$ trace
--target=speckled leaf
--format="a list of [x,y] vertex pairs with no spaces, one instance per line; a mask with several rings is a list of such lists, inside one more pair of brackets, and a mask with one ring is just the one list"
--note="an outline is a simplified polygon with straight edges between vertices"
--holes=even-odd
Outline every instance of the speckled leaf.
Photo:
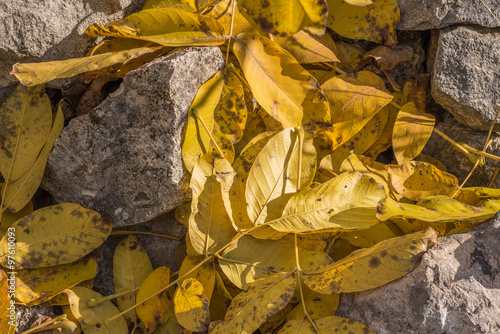
[[93,258],[87,258],[87,259],[72,263],[44,268],[34,269],[23,269],[17,271],[16,280],[16,299],[18,303],[29,306],[38,305],[48,300],[61,293],[65,290],[73,287],[83,281],[91,279],[96,275],[98,270],[97,261]]
[[198,253],[203,255],[212,254],[232,239],[236,232],[233,227],[231,220],[224,206],[222,193],[225,189],[218,180],[224,174],[234,174],[234,171],[227,160],[211,154],[208,154],[201,157],[193,170],[190,186],[193,191],[193,197],[191,209],[192,213],[189,219],[189,236],[193,247]]
[[288,321],[276,334],[294,334],[298,333],[303,334],[375,334],[368,326],[350,319],[333,316],[329,316],[314,321],[319,333],[317,332],[310,322],[306,319],[296,319]]
[[395,28],[400,18],[399,7],[396,0],[378,0],[367,6],[361,7],[350,4],[343,0],[327,0],[329,9],[329,14],[327,20],[326,25],[337,33],[345,37],[352,39],[362,39],[382,44],[392,45],[396,43],[396,35]]
[[[1,306],[0,313],[0,332],[4,333],[13,334],[15,333],[16,326],[15,324],[16,318],[15,314],[16,310],[16,306],[14,304],[14,300],[10,298],[9,293],[14,292],[15,294],[15,285],[11,285],[13,290],[9,290],[9,283],[7,274],[0,268],[0,308]],[[9,325],[9,321],[15,325],[13,326]]]
[[294,0],[240,0],[239,2],[265,31],[277,35],[290,35],[304,28],[313,32],[318,35],[324,34],[325,28],[326,16],[328,12],[326,1]]
[[[12,225],[16,231],[16,242],[14,258],[17,268],[37,268],[46,267],[73,262],[84,256],[104,242],[111,231],[112,223],[110,219],[104,219],[96,212],[72,203],[64,203],[62,204],[41,208],[26,216]],[[8,239],[5,235],[0,242],[0,263],[6,266],[8,254]]]
[[475,206],[468,205],[443,195],[431,196],[424,199],[415,204],[397,202],[389,198],[385,198],[380,201],[377,212],[377,218],[382,221],[386,221],[390,219],[399,218],[408,218],[417,219],[430,222],[448,222],[464,220],[475,223],[483,222],[493,217],[500,209],[500,201],[497,199],[493,199],[482,201],[479,205]]
[[223,152],[226,157],[231,163],[234,157],[234,150],[231,144],[222,132],[215,118],[215,110],[219,103],[224,86],[224,71],[218,71],[215,76],[203,84],[198,91],[190,107],[182,149],[182,154],[184,163],[187,169],[192,172],[195,165],[202,155],[214,151],[215,147],[208,134],[198,117],[202,118],[218,146]]
[[420,111],[413,102],[409,102],[402,107],[398,113],[394,126],[392,136],[392,144],[395,156],[399,164],[401,165],[412,160],[419,155],[432,134],[435,122],[435,119],[433,115]]
[[140,303],[154,294],[154,297],[139,305],[136,309],[137,314],[139,318],[145,326],[146,333],[150,333],[157,327],[167,321],[173,312],[173,308],[172,301],[168,299],[168,294],[165,292],[159,294],[155,294],[168,285],[170,281],[170,269],[166,267],[158,267],[145,279],[138,292],[136,297],[137,303]]
[[34,87],[26,87],[19,84],[16,89],[0,107],[0,172],[3,176],[7,184],[18,179],[25,174],[29,172],[36,160],[38,155],[48,138],[52,125],[52,117],[50,100],[45,93],[45,89],[43,85],[39,85]]
[[171,316],[166,323],[163,324],[159,326],[154,330],[153,334],[176,334],[183,333],[183,329],[179,323],[178,322],[175,316]]
[[[385,240],[372,247],[358,250],[341,260],[310,273],[304,273],[304,283],[314,291],[325,294],[347,293],[363,291],[381,286],[403,276],[415,268],[419,263],[422,255],[428,248],[437,242],[437,236],[433,229],[429,228],[425,231]],[[363,279],[367,277],[371,279]]]
[[354,74],[347,74],[329,79],[322,87],[330,103],[331,125],[333,127],[326,132],[333,142],[333,149],[338,147],[359,132],[373,116],[392,100],[393,96],[384,90],[385,85],[381,79],[373,73],[368,71],[361,71]]
[[[19,211],[15,213],[11,213],[6,211],[1,215],[0,226],[0,234],[2,237],[7,230],[8,226],[9,227],[13,224],[18,220],[33,212],[34,207],[32,202],[29,202],[26,206]],[[0,190],[1,192],[2,185],[1,183],[0,186]]]
[[1,213],[2,207],[11,212],[15,212],[21,210],[32,198],[39,187],[44,173],[46,163],[55,141],[61,132],[64,124],[64,116],[63,116],[61,104],[59,104],[58,111],[52,115],[53,119],[52,127],[49,135],[34,164],[30,167],[29,171],[18,179],[12,182],[10,182],[2,188],[2,204],[0,210]]
[[412,161],[399,165],[387,165],[386,167],[388,172],[391,176],[391,182],[395,189],[403,196],[415,201],[418,201],[428,196],[441,195],[453,196],[458,188],[458,181],[455,176],[439,169],[433,165],[428,163],[417,161]]
[[276,43],[261,35],[248,33],[242,33],[236,37],[233,50],[238,59],[256,100],[270,115],[281,123],[285,128],[296,127],[310,123],[324,123],[328,118],[328,103],[316,79],[308,72],[287,52]]
[[330,231],[340,231],[364,229],[371,227],[377,223],[375,216],[378,201],[386,195],[384,188],[373,179],[358,172],[347,172],[315,188],[300,192],[291,197],[284,210],[283,217],[268,225],[281,232],[301,232],[325,230]]
[[115,37],[124,37],[145,40],[167,46],[210,45],[219,45],[224,43],[225,39],[223,26],[213,18],[184,11],[176,8],[171,7],[169,8],[156,8],[143,10],[128,16],[125,19],[114,21],[106,26],[102,26],[98,24],[93,24],[84,32],[90,37],[108,36]]
[[38,63],[18,63],[14,65],[13,70],[11,74],[15,75],[22,84],[28,86],[32,86],[42,84],[53,80],[71,77],[86,72],[93,71],[109,67],[113,65],[125,63],[130,60],[141,56],[145,54],[154,52],[162,47],[142,47],[123,51],[106,53],[88,57]]
[[[222,270],[231,281],[234,284],[241,289],[246,290],[250,284],[259,279],[266,278],[281,272],[288,272],[293,270],[296,266],[294,248],[293,243],[283,240],[261,240],[248,236],[244,236],[227,248],[218,259]],[[299,256],[303,270],[310,271],[331,263],[331,259],[323,252],[312,252],[299,248]]]
[[300,64],[309,63],[332,62],[337,62],[339,61],[336,55],[336,47],[335,43],[329,35],[325,34],[321,36],[317,36],[302,30],[287,38],[281,38],[277,37],[277,41],[284,50],[288,51]]
[[81,324],[82,330],[85,334],[128,334],[128,328],[125,318],[121,316],[114,320],[108,325],[104,324],[106,320],[119,314],[119,310],[115,307],[111,301],[105,301],[95,307],[90,308],[86,302],[89,298],[102,298],[102,295],[90,289],[83,287],[74,287],[65,291],[68,296],[70,303],[71,311],[80,324]]
[[195,332],[201,332],[206,330],[210,322],[209,301],[205,295],[202,284],[194,278],[189,278],[184,280],[177,289],[174,296],[174,307],[175,315],[180,325],[189,330]]
[[296,280],[295,275],[288,273],[281,273],[274,276],[254,282],[246,291],[242,292],[234,298],[226,314],[225,320],[216,324],[210,332],[212,334],[251,334],[270,317],[288,304],[294,293],[296,285]]
[[[302,283],[303,287],[302,286],[304,297],[303,302],[305,305],[311,319],[315,320],[329,316],[335,315],[337,308],[339,304],[339,294],[334,295],[330,295],[320,294],[310,289]],[[286,316],[285,320],[300,319],[304,316],[304,310],[303,306],[301,302],[294,307]]]
[[[299,142],[299,130],[288,128],[274,136],[259,153],[249,173],[245,193],[248,205],[248,216],[254,226],[259,225],[265,222],[267,216],[272,216],[269,209],[271,201],[281,198],[287,200],[282,195],[295,193],[297,190],[298,176]],[[300,183],[302,190],[311,184],[316,168],[316,154],[311,137],[305,136],[303,144],[302,153]]]
[[216,275],[215,264],[213,259],[206,262],[201,266],[196,269],[188,275],[185,274],[196,266],[202,261],[206,259],[201,256],[196,257],[188,255],[183,261],[179,271],[179,277],[189,278],[193,278],[202,284],[205,297],[210,301],[214,290]]
[[[131,290],[140,287],[148,275],[154,271],[150,260],[146,252],[135,236],[129,235],[116,246],[113,261],[113,269],[114,289],[116,294],[127,290]],[[117,297],[118,308],[123,311],[135,305],[136,303],[136,292],[131,293]],[[128,320],[135,323],[136,319],[136,315],[135,310],[133,310],[123,315]]]
[[387,224],[383,223],[378,223],[368,229],[360,231],[350,232],[343,233],[340,238],[347,241],[352,245],[356,247],[364,248],[371,247],[382,241],[399,236],[402,236],[403,234],[400,230],[398,234],[394,234],[397,232],[397,228],[393,230],[394,229],[389,228]]

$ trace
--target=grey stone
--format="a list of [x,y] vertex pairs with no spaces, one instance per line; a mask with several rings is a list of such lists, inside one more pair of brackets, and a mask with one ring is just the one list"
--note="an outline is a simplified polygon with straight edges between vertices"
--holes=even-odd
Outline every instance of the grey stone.
[[[163,266],[167,266],[173,273],[179,269],[180,265],[175,262],[174,254],[176,249],[181,243],[181,241],[156,236],[146,235],[134,234],[144,248],[150,259],[154,269]],[[113,262],[114,252],[117,244],[127,236],[118,234],[117,236],[111,236],[98,248],[103,253],[103,257],[99,264],[99,271],[94,281],[94,290],[103,295],[110,295],[115,293],[113,281]],[[148,222],[132,226],[125,228],[126,230],[148,232],[180,238],[186,234],[186,230],[174,217],[173,211]]]
[[74,202],[112,217],[115,227],[137,224],[148,221],[169,211],[190,199],[189,174],[184,167],[181,155],[181,145],[183,130],[189,107],[200,86],[224,66],[224,58],[218,47],[199,47],[184,49],[157,59],[128,74],[117,91],[113,92],[104,102],[89,113],[71,120],[56,142],[49,158],[42,186],[49,191],[57,202]]
[[55,307],[46,307],[46,308],[39,306],[35,306],[29,307],[20,305],[16,305],[17,312],[16,313],[16,318],[17,324],[16,329],[16,333],[21,333],[31,328],[32,325],[36,320],[45,315],[50,316],[54,315],[59,314]]
[[[500,107],[500,28],[492,29],[459,26],[450,28],[444,28],[438,33],[433,34],[428,66],[432,74],[431,83],[431,93],[435,101],[455,116],[462,124],[475,129],[488,130],[491,123]],[[495,131],[500,131],[500,122],[496,122]]]
[[[447,168],[448,172],[456,176],[460,183],[467,177],[474,165],[464,154],[454,149],[450,143],[440,136],[434,132],[424,148],[423,153],[433,156],[442,162]],[[436,125],[436,128],[457,142],[462,142],[478,150],[482,150],[487,138],[487,132],[470,129],[462,125],[458,122],[449,114],[443,121]],[[485,158],[485,162],[482,166],[478,166],[466,184],[466,186],[487,186],[493,178],[495,172],[495,168],[500,168],[500,162],[489,158]],[[487,152],[500,157],[500,136],[494,132],[492,135],[493,140],[489,146]],[[496,178],[492,185],[493,188],[500,188],[500,178]]]
[[494,13],[498,18],[500,11],[500,2],[497,0],[397,0],[400,10],[401,19],[397,26],[398,29],[405,30],[424,30],[441,28],[456,24],[474,24],[492,28],[500,26],[500,24],[495,18]]
[[469,232],[438,238],[438,244],[425,253],[419,266],[412,272],[400,279],[379,288],[360,293],[342,295],[337,315],[353,319],[366,324],[378,334],[419,334],[436,333],[445,334],[468,333],[500,333],[500,214]]
[[15,62],[33,62],[59,60],[84,56],[91,46],[95,43],[95,39],[90,39],[84,34],[85,28],[94,23],[106,24],[114,20],[122,18],[140,9],[144,1],[122,0],[111,0],[107,1],[95,0],[46,0],[42,1],[32,0],[12,0],[8,1],[0,1],[0,52],[0,88],[17,83],[17,79],[9,74]]

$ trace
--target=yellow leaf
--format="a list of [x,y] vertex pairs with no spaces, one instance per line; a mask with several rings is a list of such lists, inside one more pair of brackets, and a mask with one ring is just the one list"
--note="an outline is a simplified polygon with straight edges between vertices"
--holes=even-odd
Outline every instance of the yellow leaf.
[[189,278],[184,280],[180,286],[177,289],[174,296],[174,308],[176,317],[179,324],[190,331],[199,332],[205,331],[207,329],[210,322],[209,301],[205,295],[202,284],[194,278]]
[[410,161],[420,154],[432,134],[435,122],[435,119],[433,115],[419,111],[413,102],[409,102],[402,107],[398,113],[394,126],[392,136],[392,143],[395,157],[400,165]]
[[[136,309],[137,314],[139,318],[145,326],[146,333],[150,333],[158,326],[165,323],[172,314],[173,310],[172,302],[169,298],[167,293],[165,292],[159,294],[139,305]],[[166,267],[158,267],[146,278],[137,293],[137,303],[140,303],[168,285],[170,281],[170,270]]]
[[339,61],[336,55],[336,47],[335,43],[329,35],[325,34],[321,36],[317,36],[302,30],[287,38],[275,38],[280,46],[287,51],[301,64],[308,63],[333,62],[337,62]]
[[[11,296],[15,295],[15,284],[9,284],[9,282],[14,283],[15,279],[15,275],[10,277],[0,268],[0,308],[1,306],[0,315],[0,332],[10,334],[14,334],[16,327],[16,307],[14,303],[14,298],[11,298]],[[8,278],[11,278],[14,277],[14,280],[8,281]],[[9,286],[11,287],[9,290]]]
[[206,15],[216,19],[224,27],[225,35],[229,35],[231,28],[231,23],[233,20],[233,25],[232,36],[236,36],[241,33],[246,32],[259,33],[259,28],[256,23],[245,10],[240,10],[237,5],[235,8],[235,12],[233,15],[233,5],[232,7],[233,2],[230,0],[222,0],[217,3],[212,10]]
[[[438,241],[435,231],[430,228],[425,231],[385,240],[372,247],[358,250],[341,260],[311,273],[304,273],[304,283],[314,291],[325,294],[349,293],[362,291],[378,287],[403,276],[415,268],[419,263],[423,252]],[[363,277],[370,277],[370,279],[363,279]]]
[[98,24],[94,24],[88,27],[85,33],[90,37],[108,36],[115,37],[122,37],[138,39],[152,42],[167,46],[208,45],[219,45],[225,43],[224,30],[222,25],[213,18],[184,11],[173,7],[167,8],[156,8],[143,10],[126,17],[125,19],[114,21],[104,27]]
[[375,42],[381,44],[392,45],[396,43],[396,36],[395,29],[400,17],[399,8],[396,0],[378,0],[367,6],[363,7],[356,6],[342,0],[327,0],[328,4],[329,12],[326,25],[337,33],[345,37],[352,39],[362,39]]
[[295,275],[291,273],[281,273],[270,277],[254,282],[248,289],[235,297],[228,310],[224,321],[212,324],[210,334],[251,334],[271,316],[286,306],[290,301],[295,291],[296,281]]
[[[135,236],[129,235],[116,246],[113,261],[113,269],[114,289],[116,294],[125,291],[135,289],[141,286],[147,276],[153,272],[153,268],[150,260],[144,249]],[[136,292],[117,297],[117,301],[119,310],[123,311],[135,305],[136,303]],[[123,315],[126,319],[134,323],[136,322],[136,318],[135,309]]]
[[[1,215],[0,228],[0,235],[2,236],[7,232],[7,228],[11,226],[13,224],[18,220],[33,212],[33,203],[29,202],[26,206],[19,211],[15,213],[5,212]],[[2,184],[0,184],[0,192],[1,194],[1,190]]]
[[166,323],[163,324],[159,326],[154,330],[153,334],[177,334],[182,333],[182,328],[178,322],[176,318],[171,316]]
[[356,6],[364,7],[370,5],[375,1],[373,0],[345,0],[346,3]]
[[236,37],[233,50],[237,57],[256,100],[270,115],[281,123],[284,128],[301,126],[310,123],[321,123],[328,119],[328,103],[323,92],[314,77],[308,72],[287,52],[276,43],[259,34],[243,33]]
[[[260,151],[249,173],[246,188],[245,194],[248,205],[247,213],[254,227],[263,224],[268,216],[277,215],[272,210],[276,210],[279,218],[281,209],[286,204],[285,199],[282,195],[296,193],[299,180],[298,174],[299,152],[299,132],[304,130],[298,129],[288,128],[279,133],[269,140],[265,147]],[[302,153],[300,183],[301,189],[308,187],[311,183],[314,176],[316,164],[316,154],[311,137],[305,136],[302,149]],[[272,200],[278,201],[278,207],[271,207]]]
[[331,118],[329,122],[333,127],[325,131],[333,141],[333,149],[338,147],[359,132],[373,116],[392,100],[393,96],[384,90],[384,83],[378,76],[368,71],[361,71],[354,74],[347,74],[330,79],[321,86],[329,101]]
[[346,333],[353,334],[375,334],[369,327],[353,320],[334,316],[329,316],[314,321],[319,333],[317,333],[315,329],[306,318],[289,320],[276,334],[293,334],[297,333],[304,334],[324,334],[337,333],[342,334]]
[[262,324],[259,328],[260,332],[266,334],[274,333],[283,323],[285,320],[285,316],[290,312],[293,307],[293,304],[289,303],[282,309],[268,318],[265,323]]
[[475,206],[468,205],[443,195],[433,196],[424,199],[415,204],[397,202],[389,198],[385,198],[380,201],[377,212],[377,218],[382,221],[397,218],[410,218],[430,222],[449,222],[463,220],[467,220],[473,223],[483,222],[493,217],[500,209],[500,201],[497,199],[493,199],[482,201],[479,205]]
[[143,7],[142,6],[142,10],[155,8],[172,7],[183,10],[183,11],[194,12],[195,8],[189,5],[186,1],[180,0],[147,0]]
[[433,165],[439,169],[445,172],[447,172],[447,168],[446,167],[442,162],[435,158],[422,153],[421,153],[414,159],[417,161],[422,161]]
[[455,176],[446,172],[440,170],[432,164],[416,161],[412,161],[399,165],[387,165],[386,167],[388,172],[391,176],[391,182],[395,189],[402,195],[412,200],[417,201],[429,196],[442,195],[453,196],[458,187],[458,181]]
[[175,216],[176,220],[180,223],[186,228],[188,228],[189,222],[188,224],[190,213],[191,215],[191,202],[189,202],[180,205],[176,207],[175,212]]
[[0,172],[4,177],[7,184],[18,179],[28,172],[35,162],[39,153],[47,140],[52,126],[52,117],[50,100],[45,93],[45,89],[43,85],[39,85],[34,87],[26,87],[19,84],[16,89],[0,107]]
[[215,253],[222,246],[229,242],[236,233],[229,216],[224,206],[223,197],[223,189],[218,179],[222,174],[229,174],[233,175],[234,171],[227,160],[211,154],[208,154],[201,157],[193,170],[190,186],[193,191],[193,197],[189,222],[189,236],[193,247],[199,254],[206,255]]
[[401,232],[397,234],[384,223],[378,223],[370,228],[362,231],[348,232],[342,234],[340,238],[347,241],[352,245],[357,247],[364,248],[371,247],[375,245],[379,242],[392,238],[403,235]]
[[145,54],[154,52],[162,47],[142,47],[123,51],[106,53],[88,57],[39,63],[18,63],[14,65],[11,74],[15,75],[22,84],[28,86],[32,86],[42,84],[56,79],[67,78],[86,72],[93,71],[109,67],[113,65],[125,63],[130,60],[141,56]]
[[23,269],[17,271],[16,280],[16,299],[20,304],[29,306],[38,305],[48,300],[61,293],[65,290],[73,287],[83,281],[91,279],[97,274],[98,268],[95,258],[88,258],[77,262],[44,268],[34,269]]
[[300,319],[304,316],[304,312],[302,303],[304,303],[311,319],[315,320],[323,318],[329,316],[334,316],[338,307],[339,303],[339,294],[331,295],[320,294],[310,289],[303,284],[303,291],[304,299],[297,305],[286,315],[285,320],[288,321],[294,319]]
[[467,188],[463,188],[463,190],[467,190],[474,191],[481,199],[500,198],[500,189],[489,188],[485,187],[465,187]]
[[111,301],[105,301],[95,307],[90,308],[87,304],[87,300],[90,298],[103,298],[100,294],[84,287],[74,287],[65,291],[69,298],[71,311],[82,327],[82,331],[86,334],[128,334],[128,329],[125,318],[121,316],[114,320],[108,325],[104,324],[106,320],[119,314],[118,309],[113,305]]
[[317,35],[322,35],[325,30],[325,22],[328,9],[325,1],[291,0],[240,0],[239,2],[258,23],[262,29],[275,35],[290,35],[304,28],[311,31]]
[[15,259],[16,268],[40,268],[69,263],[77,260],[84,256],[104,242],[111,231],[112,223],[110,219],[104,219],[96,212],[72,203],[63,203],[63,204],[46,207],[37,210],[13,224],[11,228],[15,229],[15,236],[16,242],[14,250],[10,249],[8,245],[9,240],[6,234],[0,242],[0,263],[6,267],[9,257]]
[[336,42],[336,55],[340,62],[338,66],[340,69],[348,73],[352,73],[357,72],[359,68],[361,68],[364,61],[363,57],[366,52],[366,50],[355,44],[350,44],[342,42]]
[[52,115],[53,119],[52,127],[49,136],[46,141],[36,160],[27,173],[20,178],[3,186],[1,194],[2,194],[2,201],[0,213],[4,208],[11,212],[17,212],[27,205],[38,189],[44,173],[46,163],[51,150],[64,125],[64,116],[63,116],[61,104],[59,104],[58,111]]
[[[289,272],[296,268],[294,245],[290,242],[282,240],[261,240],[248,236],[244,236],[230,246],[223,252],[219,258],[219,263],[223,272],[237,287],[246,290],[248,286],[257,280],[269,277],[281,272]],[[304,270],[310,271],[331,263],[331,259],[323,252],[315,252],[304,250],[299,247],[299,256]]]
[[[219,124],[216,121],[214,113],[221,99],[221,94],[224,87],[224,71],[219,71],[215,76],[203,84],[198,91],[190,107],[189,112],[182,150],[183,161],[187,169],[192,172],[195,165],[202,155],[212,152],[215,148],[214,143],[210,140],[210,135],[213,137],[217,145],[222,151],[227,159],[232,162],[234,155],[234,150],[231,144],[221,131]],[[201,118],[206,125],[206,130],[199,118]],[[206,131],[210,131],[210,134]]]
[[202,284],[205,296],[210,302],[214,289],[216,277],[215,264],[213,259],[206,262],[201,266],[196,269],[186,276],[186,274],[206,258],[202,257],[196,257],[188,255],[183,261],[179,271],[179,277],[189,278],[193,278]]
[[351,172],[342,174],[316,188],[300,192],[291,197],[284,210],[283,217],[268,225],[281,232],[292,232],[296,233],[321,230],[332,231],[340,231],[364,229],[371,227],[377,223],[375,216],[377,204],[385,195],[385,189],[373,179],[358,172]]

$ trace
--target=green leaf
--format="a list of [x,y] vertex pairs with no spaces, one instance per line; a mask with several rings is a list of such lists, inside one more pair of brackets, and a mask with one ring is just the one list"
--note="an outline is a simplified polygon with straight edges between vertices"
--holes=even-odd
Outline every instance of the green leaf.
[[8,235],[4,236],[0,242],[0,262],[3,266],[7,266],[9,255],[15,259],[17,268],[40,268],[69,263],[79,259],[103,243],[111,232],[112,224],[111,220],[103,218],[96,212],[72,203],[64,203],[62,204],[41,208],[26,216],[12,225],[16,232],[15,254],[11,255],[8,244]]
[[431,227],[424,231],[390,239],[381,242],[372,247],[355,251],[345,258],[311,273],[304,273],[304,283],[311,289],[322,294],[332,294],[358,292],[376,288],[401,277],[415,268],[419,263],[423,252],[438,241],[435,232]]
[[373,179],[358,172],[343,173],[343,174],[315,188],[298,193],[290,198],[283,212],[283,217],[268,225],[281,232],[301,232],[325,230],[330,231],[341,231],[363,229],[369,228],[377,223],[375,216],[377,204],[386,194],[383,186],[379,184]]

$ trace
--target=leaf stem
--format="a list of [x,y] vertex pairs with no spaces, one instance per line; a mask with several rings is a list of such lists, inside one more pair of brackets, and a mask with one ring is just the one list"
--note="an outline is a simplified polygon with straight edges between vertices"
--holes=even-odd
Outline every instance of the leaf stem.
[[442,137],[464,154],[470,154],[471,152],[478,155],[493,159],[494,160],[500,161],[500,157],[478,150],[468,146],[466,148],[462,145],[459,144],[436,128],[433,129],[434,132]]
[[111,295],[101,297],[93,298],[88,298],[87,301],[87,305],[92,308],[97,306],[101,304],[106,301],[114,299],[123,295],[125,295],[138,291],[141,287],[137,287],[132,289],[127,290]]
[[23,332],[20,334],[27,334],[39,332],[46,329],[44,329],[44,328],[56,322],[59,322],[67,319],[67,318],[66,314],[64,314],[59,316],[45,322],[41,324]]
[[227,49],[226,52],[225,64],[227,65],[229,61],[229,58],[230,46],[232,38],[231,39],[233,32],[234,21],[236,6],[236,0],[232,0],[232,1],[231,22]]
[[159,234],[151,232],[139,231],[119,230],[115,230],[111,232],[110,235],[125,235],[134,234],[145,235],[149,235],[153,236],[166,238],[174,240],[180,241],[183,239],[176,237],[167,235]]
[[198,110],[194,109],[192,109],[192,114],[195,118],[199,120],[202,125],[210,138],[216,149],[221,156],[221,157],[225,157],[224,153],[223,152],[215,140],[215,139],[212,134],[205,122],[199,113]]

